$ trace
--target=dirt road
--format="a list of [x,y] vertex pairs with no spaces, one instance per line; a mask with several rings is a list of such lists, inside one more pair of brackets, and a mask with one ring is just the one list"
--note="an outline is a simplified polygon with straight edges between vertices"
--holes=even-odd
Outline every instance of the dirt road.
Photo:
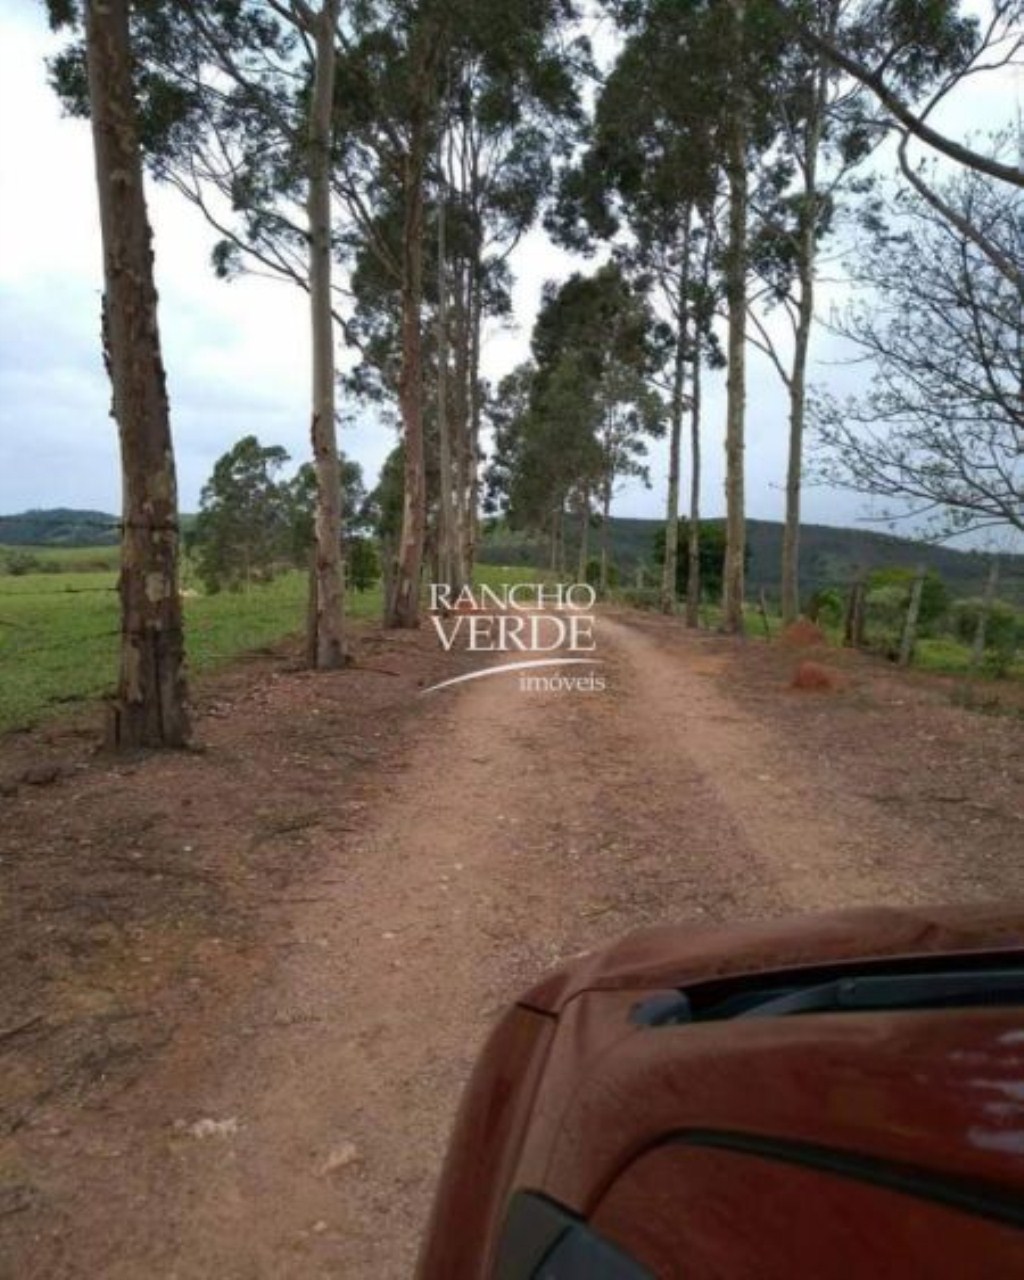
[[[423,695],[400,748],[365,768],[357,800],[344,796],[345,827],[327,829],[312,872],[294,879],[258,941],[265,962],[225,982],[222,1000],[200,1002],[138,1076],[90,1111],[61,1098],[36,1110],[6,1155],[34,1194],[9,1217],[8,1275],[243,1280],[330,1276],[380,1280],[409,1276],[460,1085],[498,1008],[558,959],[639,925],[666,919],[705,922],[866,903],[982,899],[1022,892],[1024,874],[1013,853],[1024,827],[1020,727],[975,716],[860,675],[839,695],[792,695],[756,652],[696,638],[661,620],[601,617],[598,636],[608,688],[600,692],[526,693],[510,675]],[[986,788],[922,805],[922,793],[957,778],[984,753]],[[318,779],[323,805],[337,804],[343,777],[326,766]]]

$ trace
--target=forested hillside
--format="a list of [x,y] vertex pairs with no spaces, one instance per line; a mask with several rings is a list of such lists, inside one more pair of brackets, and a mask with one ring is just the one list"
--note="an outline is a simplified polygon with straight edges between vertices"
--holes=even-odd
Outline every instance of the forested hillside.
[[19,546],[57,546],[70,547],[115,545],[118,540],[117,517],[99,511],[58,508],[42,510],[30,510],[17,514],[0,516],[0,545]]
[[[859,570],[922,566],[940,575],[955,597],[981,594],[988,571],[989,557],[982,552],[957,550],[947,546],[920,542],[871,530],[815,525],[802,525],[802,581],[807,594],[819,588],[847,584]],[[610,524],[612,559],[622,575],[630,575],[641,565],[653,572],[656,566],[655,542],[663,521],[612,517]],[[746,529],[751,550],[749,576],[752,589],[774,591],[779,589],[783,524],[749,519]],[[532,564],[543,568],[547,563],[548,543],[509,530],[506,524],[495,522],[485,532],[481,557],[491,564]],[[1015,599],[1024,599],[1024,555],[1002,556],[1003,595]],[[567,552],[573,557],[578,549],[579,531],[569,531]]]
[[[983,587],[989,563],[987,554],[917,541],[871,530],[817,525],[803,525],[803,577],[806,591],[847,583],[859,570],[922,565],[941,576],[955,596],[979,595]],[[0,545],[60,547],[109,546],[117,543],[117,516],[97,511],[57,508],[0,516]],[[630,574],[639,566],[655,569],[655,540],[664,523],[660,520],[613,517],[610,522],[611,558],[621,573]],[[752,588],[773,591],[779,588],[783,525],[770,521],[748,520],[747,529],[751,550],[749,576]],[[496,565],[546,565],[547,547],[544,541],[511,531],[503,522],[492,522],[482,535],[481,560]],[[1015,599],[1024,599],[1024,555],[1002,556],[1003,595]],[[567,533],[567,551],[577,554],[579,531]],[[193,517],[182,515],[186,526]]]

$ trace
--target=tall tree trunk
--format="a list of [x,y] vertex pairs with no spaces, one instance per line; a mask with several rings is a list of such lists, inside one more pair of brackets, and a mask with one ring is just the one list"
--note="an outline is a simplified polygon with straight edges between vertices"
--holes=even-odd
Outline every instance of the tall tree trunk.
[[587,581],[587,571],[589,555],[590,501],[589,486],[584,486],[582,493],[580,535],[578,566],[578,581],[583,582]]
[[309,121],[309,182],[307,200],[312,347],[312,404],[311,439],[317,487],[315,517],[316,588],[315,639],[311,637],[308,647],[318,669],[333,669],[344,665],[344,585],[341,552],[341,484],[336,425],[334,336],[332,310],[331,160],[335,65],[335,38],[340,0],[325,0],[319,14],[312,20],[315,43],[315,69]]
[[683,345],[683,336],[679,332],[676,339],[670,409],[669,438],[669,459],[664,550],[662,573],[660,606],[663,614],[675,613],[677,590],[679,516],[680,462],[684,405],[683,392],[685,369]]
[[469,386],[470,348],[468,281],[467,263],[461,259],[453,288],[454,309],[454,374],[455,392],[452,420],[454,440],[454,461],[455,483],[453,569],[456,587],[461,588],[469,579],[467,556],[469,545],[468,521],[471,480],[470,417],[470,390]]
[[610,527],[610,512],[612,497],[613,477],[609,474],[605,479],[602,492],[602,519],[600,545],[600,590],[603,596],[607,593],[609,585],[609,549]]
[[688,533],[686,601],[686,627],[697,629],[700,624],[701,577],[700,572],[701,438],[702,394],[702,342],[699,328],[694,342],[690,423],[691,474]]
[[[783,534],[781,577],[781,605],[783,626],[795,622],[800,613],[799,556],[802,476],[802,458],[806,395],[806,377],[809,345],[814,317],[815,280],[818,212],[816,183],[818,163],[829,85],[829,67],[822,58],[817,75],[811,116],[806,125],[802,163],[804,189],[798,229],[797,268],[800,293],[794,341],[794,351],[788,388],[790,401],[789,440],[786,486],[786,505]],[[833,25],[839,6],[833,6]]]
[[423,185],[428,136],[427,84],[432,60],[425,51],[420,67],[419,84],[412,90],[422,96],[415,114],[409,148],[405,159],[403,183],[405,204],[402,249],[401,326],[402,358],[399,386],[399,400],[403,425],[405,469],[402,524],[392,594],[387,613],[388,626],[413,629],[419,625],[419,594],[426,528],[426,479],[424,431],[421,315],[423,284]]
[[469,385],[468,484],[466,534],[467,541],[465,560],[467,579],[472,581],[479,543],[481,436],[482,401],[480,372],[483,320],[483,294],[479,259],[475,257],[471,269],[471,284],[469,296],[470,334],[468,377]]
[[[437,411],[439,444],[439,495],[438,564],[440,581],[452,586],[454,565],[453,548],[456,534],[454,518],[453,487],[454,478],[451,434],[448,410],[448,320],[447,308],[448,294],[445,195],[439,188],[437,218]],[[439,173],[443,168],[443,130],[438,142],[437,155]]]
[[784,626],[794,622],[800,615],[799,556],[802,477],[802,456],[806,395],[806,372],[810,335],[813,322],[814,292],[813,269],[801,250],[800,272],[801,286],[789,390],[789,447],[786,482],[786,503],[782,544],[781,599],[782,621]]
[[182,746],[189,740],[181,604],[178,583],[179,534],[175,469],[166,383],[160,348],[151,232],[146,205],[133,84],[127,0],[91,0],[85,7],[88,80],[104,262],[104,346],[112,387],[112,412],[118,426],[122,469],[122,522],[120,578],[121,634],[118,686],[108,725],[108,743],[115,748]]
[[744,478],[746,298],[748,185],[746,164],[747,104],[743,85],[745,0],[730,0],[734,33],[734,96],[727,133],[727,165],[729,186],[728,237],[725,292],[728,311],[727,402],[725,452],[726,544],[723,580],[723,629],[730,634],[742,634],[744,627],[745,509]]
[[690,234],[691,211],[687,209],[685,218],[683,244],[683,263],[680,271],[678,304],[676,310],[676,338],[670,408],[668,481],[663,568],[661,590],[661,611],[667,614],[675,613],[677,590],[679,503],[682,424],[684,412],[685,371],[688,337]]

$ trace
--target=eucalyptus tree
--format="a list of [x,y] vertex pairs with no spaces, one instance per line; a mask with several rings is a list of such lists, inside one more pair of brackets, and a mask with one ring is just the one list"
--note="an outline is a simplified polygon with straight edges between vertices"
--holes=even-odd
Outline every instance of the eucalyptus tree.
[[[156,177],[170,183],[200,209],[221,237],[214,250],[214,267],[223,276],[250,267],[299,284],[310,297],[311,373],[311,445],[318,483],[315,572],[316,608],[309,613],[313,634],[309,648],[318,667],[336,667],[344,662],[343,607],[335,389],[333,252],[334,236],[329,177],[334,141],[335,67],[341,0],[214,0],[202,5],[180,5],[167,0],[150,0],[130,6],[145,156]],[[55,62],[55,78],[66,103],[81,110],[80,50],[73,49]]]
[[454,447],[454,508],[456,536],[451,556],[462,574],[472,573],[477,537],[482,386],[480,371],[484,324],[488,317],[502,318],[511,311],[509,256],[535,222],[552,186],[556,165],[568,156],[585,122],[579,84],[591,71],[589,44],[572,27],[578,15],[573,3],[478,3],[472,5],[473,27],[460,26],[448,58],[445,101],[435,183],[436,207],[448,210],[448,262],[439,264],[438,291],[450,293],[451,346],[453,355],[451,412]]
[[183,746],[189,738],[181,603],[178,584],[179,538],[176,479],[169,407],[160,341],[151,231],[144,188],[141,140],[143,131],[137,107],[137,83],[128,0],[104,0],[77,5],[51,0],[50,13],[54,27],[76,26],[84,20],[84,42],[69,56],[79,76],[72,105],[90,116],[99,204],[104,280],[102,331],[103,355],[113,390],[112,413],[118,426],[122,469],[122,510],[119,591],[121,607],[119,675],[108,728],[108,743],[115,748]]
[[[689,47],[699,43],[705,14],[693,6],[657,5],[621,17],[630,23],[624,44],[601,88],[588,147],[575,166],[564,174],[549,226],[558,239],[574,249],[589,251],[596,240],[615,241],[617,259],[651,298],[666,332],[668,419],[668,474],[661,608],[673,612],[676,599],[682,428],[688,410],[691,430],[690,528],[698,529],[700,494],[700,367],[707,354],[714,359],[711,244],[722,180],[719,154],[721,125],[713,90],[697,57],[686,56]],[[699,561],[696,537],[688,555],[688,618],[694,626],[699,595]]]
[[[784,625],[793,622],[799,614],[799,545],[807,368],[815,309],[816,270],[820,244],[834,224],[836,200],[854,167],[864,158],[877,136],[858,109],[858,93],[842,83],[833,64],[819,51],[797,41],[784,50],[768,81],[780,121],[779,148],[788,171],[758,212],[751,257],[765,286],[750,299],[751,341],[768,356],[783,382],[789,401],[789,431],[781,573],[781,608]],[[847,0],[812,0],[799,4],[803,22],[834,37]],[[781,312],[787,321],[782,339],[777,339],[761,310]]]
[[[300,285],[310,299],[311,391],[310,439],[316,482],[313,571],[313,606],[309,612],[308,654],[317,668],[330,669],[344,665],[344,583],[341,554],[341,480],[337,434],[334,273],[335,218],[332,209],[330,175],[335,142],[334,103],[341,0],[245,0],[180,7],[181,40],[155,51],[154,69],[192,97],[189,114],[165,151],[156,155],[157,170],[198,206],[223,236],[214,253],[215,267],[224,276],[248,262]],[[226,219],[213,193],[228,201],[235,217]]]
[[486,473],[488,510],[501,512],[512,530],[548,539],[550,571],[561,574],[565,568],[565,520],[567,508],[585,483],[596,484],[600,461],[591,429],[596,406],[580,393],[587,388],[573,359],[566,359],[542,381],[536,363],[525,362],[502,379],[485,407],[492,431],[493,445]]
[[[366,355],[356,381],[382,398],[397,394],[401,405],[407,485],[407,515],[396,574],[392,621],[413,626],[418,616],[418,576],[430,500],[426,483],[431,417],[438,447],[446,456],[436,467],[439,509],[451,514],[441,521],[446,560],[460,579],[471,571],[475,543],[481,403],[480,356],[484,318],[509,310],[507,256],[534,219],[551,181],[553,157],[568,145],[581,117],[577,81],[588,50],[567,30],[576,13],[569,0],[438,0],[433,4],[368,6],[371,21],[346,50],[346,144],[336,164],[335,185],[356,216],[355,329]],[[408,62],[415,32],[433,32],[431,76],[415,76]],[[433,324],[434,347],[425,338],[424,307],[444,312]],[[451,394],[425,401],[425,385],[450,387]],[[410,217],[419,231],[410,236]],[[433,356],[433,371],[423,366]]]
[[[330,669],[344,665],[344,583],[341,558],[342,492],[337,432],[333,267],[335,230],[331,202],[331,166],[335,143],[334,105],[341,0],[248,0],[248,4],[186,7],[198,54],[205,62],[199,125],[167,161],[167,175],[209,215],[208,185],[229,196],[245,228],[222,239],[215,259],[223,274],[240,253],[299,283],[309,293],[311,354],[311,444],[316,481],[313,572],[315,606],[310,609],[307,651],[317,668]],[[301,206],[304,220],[296,226],[288,213]]]
[[250,435],[240,440],[216,461],[212,474],[201,491],[199,514],[189,534],[189,544],[195,555],[198,575],[209,591],[249,589],[254,581],[269,580],[276,566],[287,561],[291,548],[291,503],[288,487],[278,476],[289,456],[282,446],[262,446],[256,437]]
[[[613,357],[601,381],[599,392],[599,422],[597,438],[601,456],[601,471],[599,483],[600,533],[599,587],[603,593],[609,585],[611,508],[618,483],[623,478],[641,481],[650,488],[647,439],[664,434],[665,403],[649,381],[650,369]],[[587,567],[585,562],[582,578],[586,581]]]
[[[663,44],[661,59],[667,70],[660,109],[676,120],[696,118],[698,136],[711,135],[713,147],[702,146],[699,155],[710,155],[725,189],[724,211],[715,226],[716,254],[726,317],[726,359],[725,488],[727,544],[723,591],[723,627],[730,632],[742,632],[745,552],[744,469],[746,394],[747,285],[750,268],[749,224],[751,184],[778,128],[764,87],[781,48],[781,24],[773,6],[759,0],[620,0],[611,6],[625,30],[651,33],[650,54],[657,57],[657,41]],[[665,591],[672,591],[672,580],[666,576]]]
[[494,459],[488,474],[492,492],[504,506],[511,527],[551,531],[553,565],[559,566],[564,516],[568,510],[578,515],[580,573],[585,576],[589,554],[589,532],[596,507],[602,516],[603,578],[606,583],[608,516],[618,477],[643,474],[644,436],[660,433],[664,406],[649,385],[650,374],[661,356],[657,348],[660,332],[644,298],[632,287],[616,264],[608,264],[590,276],[575,274],[560,286],[547,286],[531,338],[533,361],[515,370],[501,385],[491,413],[495,437]]
[[[341,122],[339,143],[334,156],[333,185],[354,218],[353,240],[365,236],[396,290],[398,335],[397,394],[401,419],[405,475],[402,522],[385,611],[387,624],[399,627],[418,626],[420,578],[427,526],[427,493],[424,415],[422,305],[424,288],[425,226],[425,175],[434,146],[441,92],[442,62],[454,12],[445,0],[360,0],[353,12],[353,22],[342,43],[341,91],[336,103]],[[382,234],[391,219],[382,216],[382,206],[394,216],[395,236]]]
[[724,159],[728,196],[723,272],[728,325],[725,442],[726,465],[725,492],[726,518],[726,548],[723,569],[722,613],[724,630],[738,635],[744,631],[745,511],[745,485],[744,464],[746,397],[746,335],[748,252],[748,153],[751,119],[749,65],[748,0],[728,0],[720,12],[727,17],[721,38],[726,52],[724,82],[728,89],[727,125],[724,129]]

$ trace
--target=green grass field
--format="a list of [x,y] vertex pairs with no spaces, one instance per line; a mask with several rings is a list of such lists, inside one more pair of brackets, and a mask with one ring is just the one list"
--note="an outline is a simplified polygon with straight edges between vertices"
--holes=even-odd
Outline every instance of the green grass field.
[[0,544],[0,565],[9,557],[27,556],[43,565],[47,573],[64,572],[116,572],[120,548],[115,546],[79,547],[41,546],[13,546]]
[[[110,552],[110,548],[55,550],[54,555],[62,565],[72,555],[90,565],[89,571],[0,575],[0,731],[29,726],[68,707],[112,692],[116,674],[118,617],[115,573],[92,570],[92,560]],[[185,596],[187,654],[191,672],[203,672],[292,634],[300,634],[304,626],[307,591],[306,574],[294,570],[247,592]],[[361,593],[352,591],[347,599],[350,617],[379,617],[382,605],[380,588]],[[479,580],[490,584],[537,579],[535,569],[480,567]],[[49,549],[30,549],[42,559]]]

